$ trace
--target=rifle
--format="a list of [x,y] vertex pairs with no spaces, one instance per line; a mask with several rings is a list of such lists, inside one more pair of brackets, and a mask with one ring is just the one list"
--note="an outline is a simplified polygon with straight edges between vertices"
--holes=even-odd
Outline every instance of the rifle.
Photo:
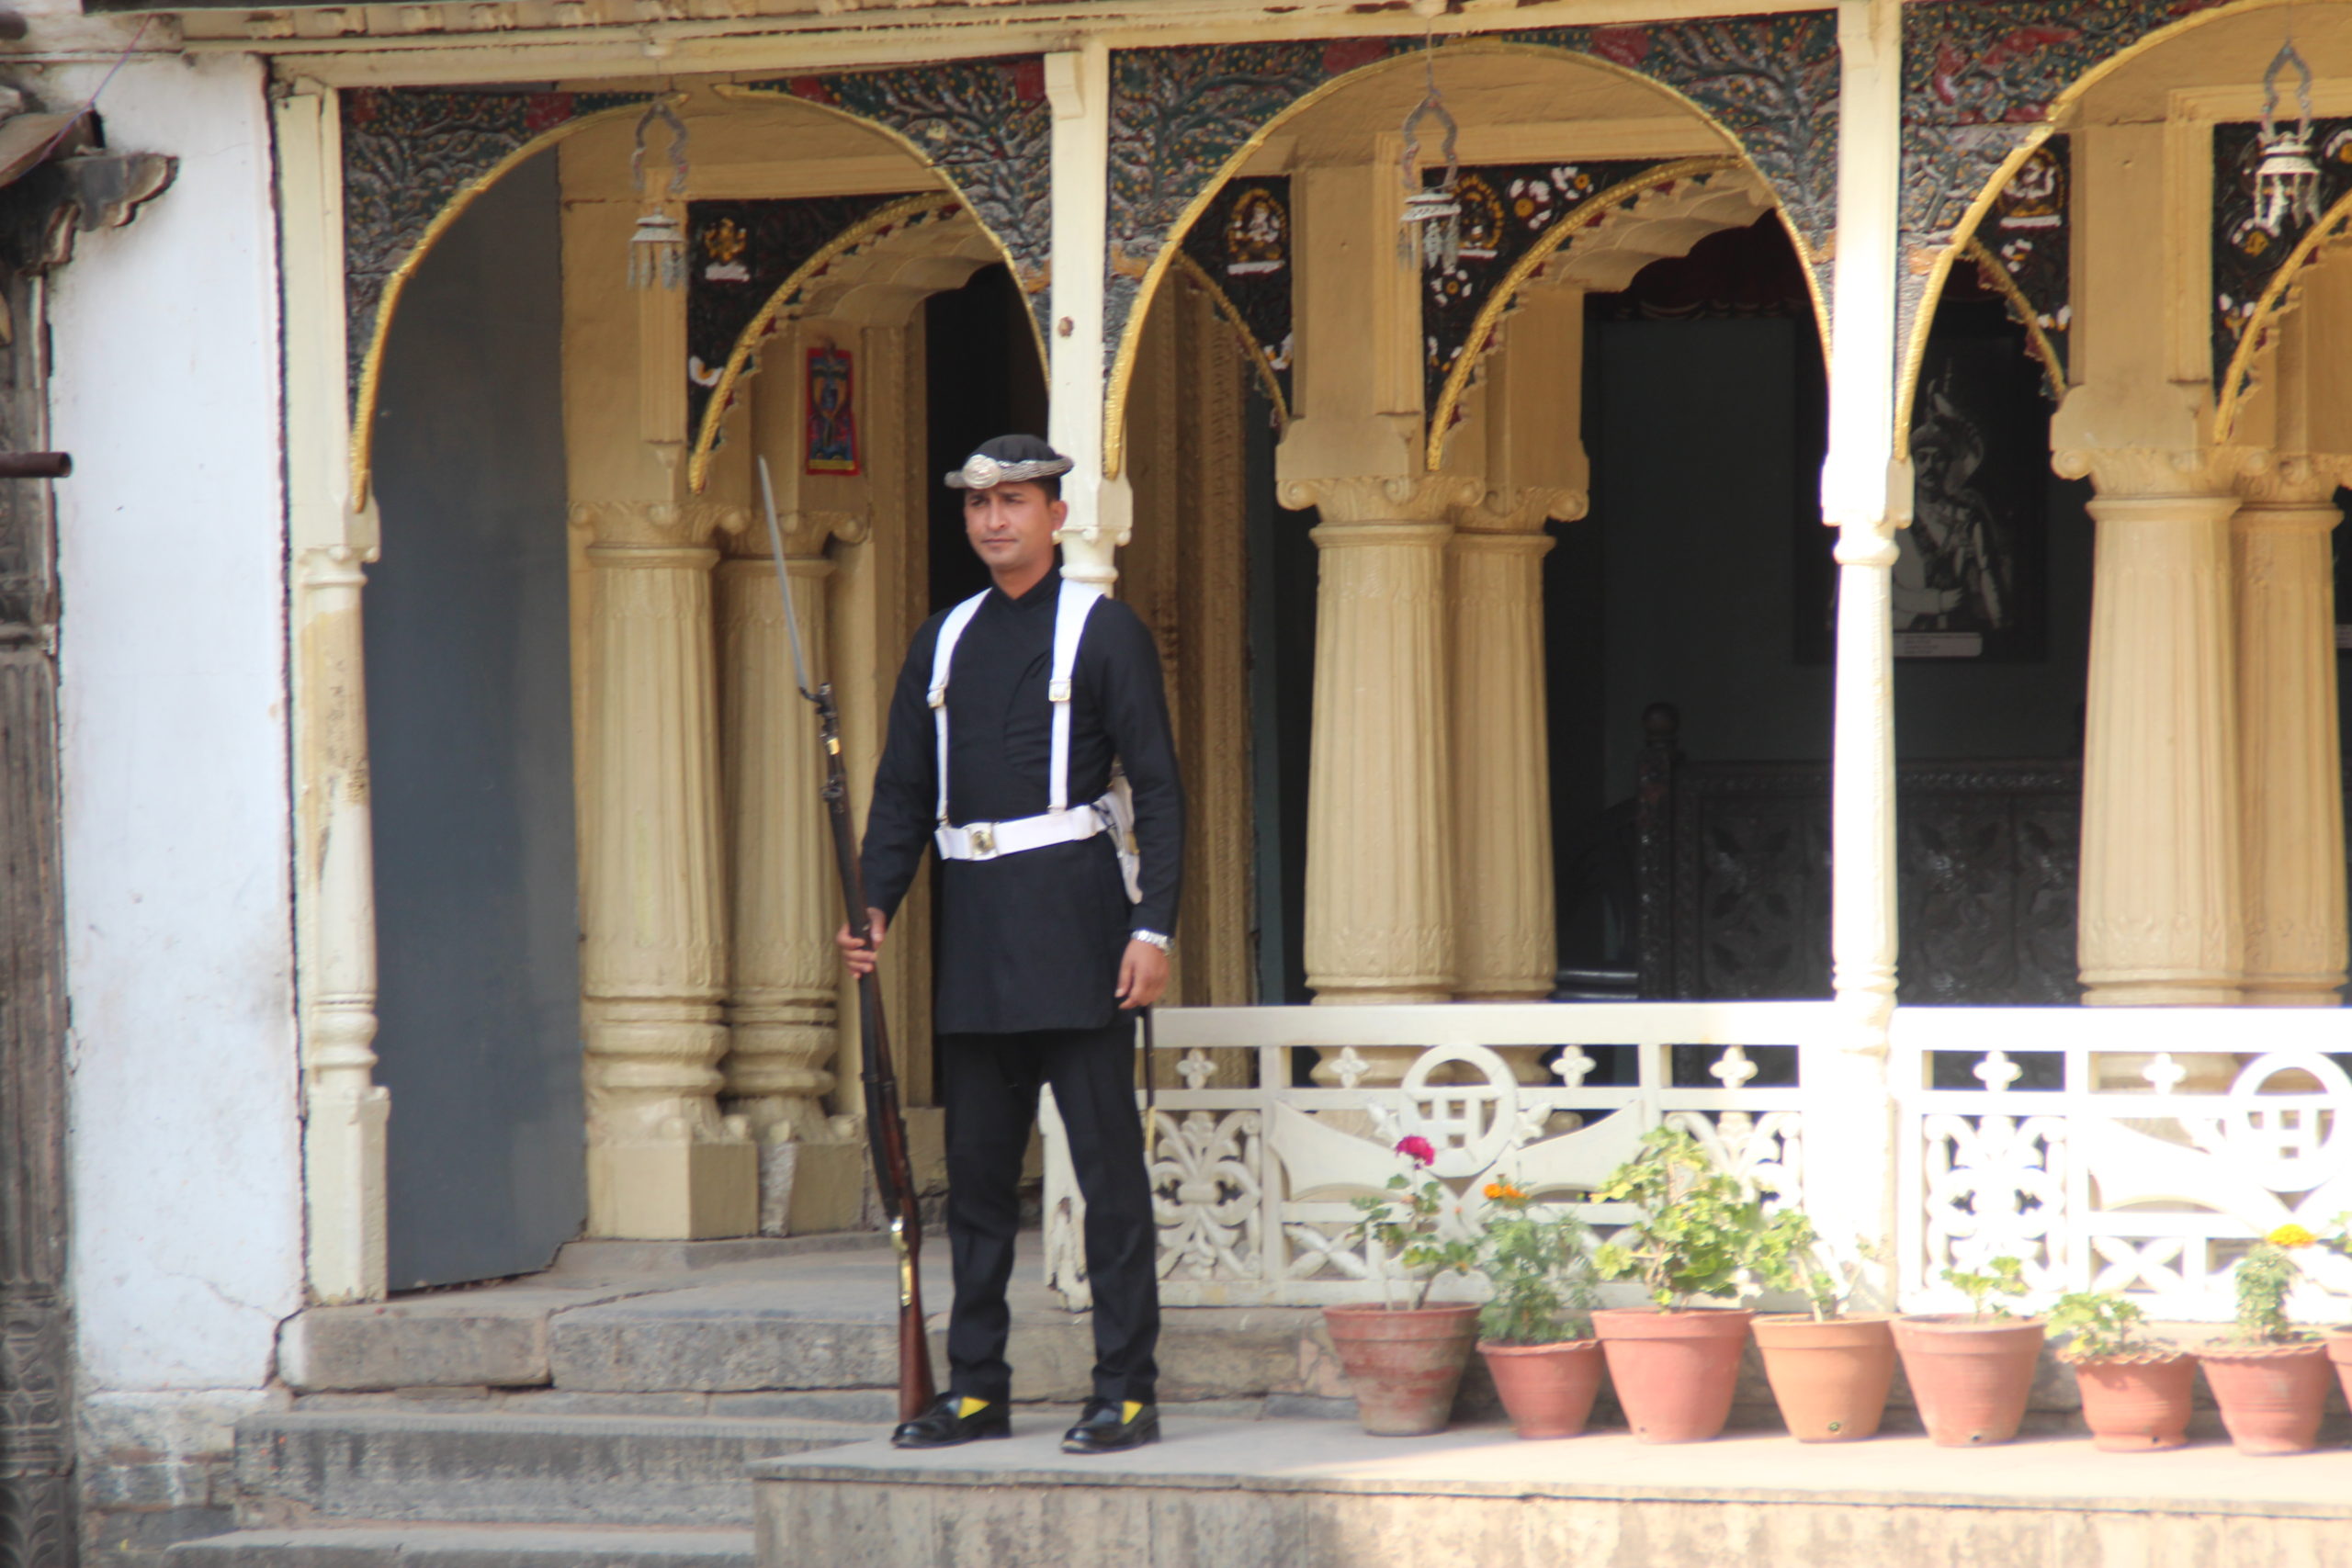
[[[919,1278],[921,1216],[907,1150],[907,1137],[888,1043],[877,970],[860,976],[858,986],[865,1117],[876,1183],[888,1219],[899,1275],[899,1416],[907,1421],[925,1412],[936,1400]],[[860,942],[871,942],[871,921],[851,821],[837,707],[830,682],[810,687],[766,461],[763,456],[759,468],[767,529],[791,646],[797,688],[816,710],[826,770],[822,788],[850,931]]]

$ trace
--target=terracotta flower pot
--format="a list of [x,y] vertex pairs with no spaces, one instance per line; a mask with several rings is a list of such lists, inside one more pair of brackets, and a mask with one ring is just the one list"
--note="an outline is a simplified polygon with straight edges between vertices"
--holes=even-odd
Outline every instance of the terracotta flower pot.
[[1326,1306],[1323,1316],[1359,1406],[1359,1420],[1368,1435],[1417,1436],[1444,1429],[1475,1337],[1478,1307],[1462,1304],[1396,1309],[1376,1305]]
[[1707,1441],[1718,1436],[1728,1417],[1752,1313],[1743,1310],[1714,1309],[1667,1312],[1650,1307],[1598,1310],[1592,1314],[1614,1388],[1635,1436],[1647,1444]]
[[2196,1360],[2184,1351],[2143,1356],[2082,1359],[2072,1363],[2081,1394],[2084,1418],[2090,1430],[2095,1448],[2107,1451],[2128,1452],[2174,1449],[2184,1445],[2190,1415]]
[[2352,1402],[2352,1326],[2330,1331],[2325,1341],[2328,1355],[2345,1391],[2347,1402]]
[[1907,1378],[1930,1438],[1939,1446],[1971,1447],[2011,1441],[2022,1421],[2044,1337],[2044,1325],[2038,1320],[1974,1319],[1960,1316],[1910,1316],[1895,1321],[1893,1332]]
[[1856,1316],[1819,1323],[1808,1314],[1758,1316],[1752,1325],[1769,1382],[1791,1435],[1804,1442],[1854,1441],[1872,1438],[1879,1429],[1897,1359],[1888,1319],[1883,1316]]
[[2218,1346],[2200,1348],[2196,1353],[2220,1408],[2222,1421],[2239,1452],[2256,1456],[2306,1452],[2315,1446],[2330,1378],[2329,1348],[2317,1341],[2285,1345],[2243,1348]]
[[1598,1392],[1603,1370],[1603,1353],[1597,1338],[1543,1345],[1516,1345],[1480,1341],[1476,1347],[1487,1366],[1517,1435],[1525,1440],[1576,1437],[1583,1431]]

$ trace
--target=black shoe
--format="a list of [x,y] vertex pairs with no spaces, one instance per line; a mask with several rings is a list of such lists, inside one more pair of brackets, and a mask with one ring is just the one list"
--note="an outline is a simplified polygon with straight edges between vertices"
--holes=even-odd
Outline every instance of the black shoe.
[[1065,1453],[1085,1455],[1125,1451],[1159,1440],[1159,1431],[1156,1404],[1142,1403],[1132,1418],[1125,1418],[1122,1402],[1096,1399],[1089,1401],[1079,1423],[1064,1434],[1061,1448]]
[[981,1439],[1010,1438],[1011,1434],[1009,1404],[1002,1401],[992,1401],[968,1416],[959,1414],[965,1397],[952,1393],[941,1395],[929,1411],[897,1427],[891,1437],[892,1446],[901,1449],[926,1449],[949,1447]]

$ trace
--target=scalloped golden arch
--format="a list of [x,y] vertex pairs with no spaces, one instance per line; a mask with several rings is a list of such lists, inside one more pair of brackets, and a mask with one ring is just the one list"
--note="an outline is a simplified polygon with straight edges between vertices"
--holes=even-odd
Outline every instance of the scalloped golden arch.
[[[481,174],[461,186],[439,209],[388,277],[379,299],[353,400],[349,449],[349,482],[353,506],[366,506],[371,491],[374,417],[385,350],[395,312],[405,288],[432,249],[463,213],[484,193],[523,164],[587,127],[619,116],[643,114],[644,103],[629,103],[578,116],[526,141]],[[683,96],[669,95],[673,105]]]
[[[372,428],[384,351],[400,297],[425,256],[469,206],[491,187],[526,162],[587,127],[619,116],[643,114],[644,103],[624,104],[580,116],[529,139],[450,196],[388,277],[378,305],[354,400],[349,446],[349,484],[354,507],[366,505],[372,487]],[[1001,236],[978,217],[957,182],[907,135],[887,124],[831,104],[820,103],[786,93],[715,82],[708,89],[720,99],[741,102],[785,101],[842,119],[888,138],[944,186],[949,196],[963,207],[1010,269],[1013,257]],[[1046,357],[1046,344],[1030,311],[1041,361]],[[687,92],[662,95],[675,106],[687,101]]]
[[[1344,88],[1381,73],[1422,66],[1421,54],[1411,51],[1357,66],[1302,95],[1250,133],[1182,209],[1142,277],[1114,359],[1106,389],[1103,439],[1105,478],[1114,477],[1123,469],[1125,407],[1145,322],[1183,240],[1216,195],[1283,125]],[[1829,334],[1827,310],[1816,269],[1819,261],[1791,220],[1777,188],[1757,165],[1739,136],[1688,96],[1666,82],[1590,53],[1557,46],[1459,34],[1440,47],[1440,58],[1467,54],[1521,55],[1589,67],[1657,92],[1722,136],[1736,152],[1723,155],[1747,169],[1773,198],[1773,208],[1804,266],[1817,328],[1826,344]]]
[[[1981,189],[1930,267],[1903,355],[1895,399],[1894,442],[1897,460],[1906,460],[1917,384],[1935,312],[1953,265],[1966,255],[1994,202],[2035,151],[2058,131],[2060,119],[2089,90],[2140,56],[2188,32],[2238,16],[2291,6],[2298,0],[2226,0],[2222,4],[2185,15],[2154,29],[2089,68],[2047,103],[2044,121],[2001,163]],[[2245,348],[2276,300],[2267,291],[2224,381],[2241,378]],[[2300,252],[2278,275],[2288,276],[2302,259]]]
[[695,434],[688,463],[688,489],[697,494],[707,487],[709,468],[738,386],[758,370],[753,362],[763,342],[796,314],[797,295],[835,264],[895,231],[924,222],[945,222],[970,210],[955,194],[939,193],[910,197],[878,209],[835,236],[780,283],[737,336]]

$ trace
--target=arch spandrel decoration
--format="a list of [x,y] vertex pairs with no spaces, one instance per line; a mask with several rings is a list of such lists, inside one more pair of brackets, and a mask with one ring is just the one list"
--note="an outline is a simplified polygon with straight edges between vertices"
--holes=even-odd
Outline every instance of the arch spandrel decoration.
[[786,96],[835,109],[888,130],[947,180],[1004,251],[1009,266],[1030,305],[1042,346],[1050,321],[1051,121],[1041,56],[1018,56],[772,79],[725,89],[731,94]]
[[365,498],[375,388],[384,340],[401,290],[433,243],[479,194],[517,164],[600,116],[642,106],[649,94],[360,87],[340,94],[346,320],[347,386],[353,421],[353,495]]
[[[688,464],[689,491],[699,494],[707,486],[711,464],[741,382],[759,372],[759,350],[799,312],[825,282],[844,266],[918,230],[933,229],[965,215],[965,206],[954,196],[943,193],[898,197],[818,198],[808,202],[716,202],[689,204],[696,243],[720,221],[739,221],[745,209],[800,207],[816,209],[800,215],[809,226],[861,202],[867,209],[795,259],[782,257],[754,284],[750,299],[734,303],[722,320],[705,319],[702,331],[714,354],[729,323],[734,331],[724,338],[725,358],[706,363],[701,354],[690,354],[691,447]],[[699,249],[694,265],[699,271],[705,264]],[[695,327],[690,299],[690,343]]]
[[1951,264],[1963,251],[2004,188],[2052,131],[2052,122],[2094,80],[2165,37],[2224,11],[2261,9],[2280,0],[1912,0],[1902,7],[1904,27],[1897,340],[1905,355],[1896,430],[1906,429],[1912,391],[1936,298]]
[[1227,181],[1184,235],[1175,260],[1240,336],[1246,354],[1280,423],[1290,420],[1295,267],[1295,231],[1291,215],[1291,182],[1287,175],[1240,176]]
[[[1111,449],[1115,456],[1126,378],[1137,339],[1137,305],[1171,249],[1232,168],[1280,118],[1348,75],[1421,51],[1422,39],[1400,36],[1119,51],[1113,55],[1105,330]],[[1440,43],[1437,51],[1513,50],[1574,55],[1670,89],[1737,142],[1771,186],[1826,302],[1827,281],[1823,254],[1834,221],[1838,80],[1835,17],[1826,11],[1792,14],[1466,34]]]

